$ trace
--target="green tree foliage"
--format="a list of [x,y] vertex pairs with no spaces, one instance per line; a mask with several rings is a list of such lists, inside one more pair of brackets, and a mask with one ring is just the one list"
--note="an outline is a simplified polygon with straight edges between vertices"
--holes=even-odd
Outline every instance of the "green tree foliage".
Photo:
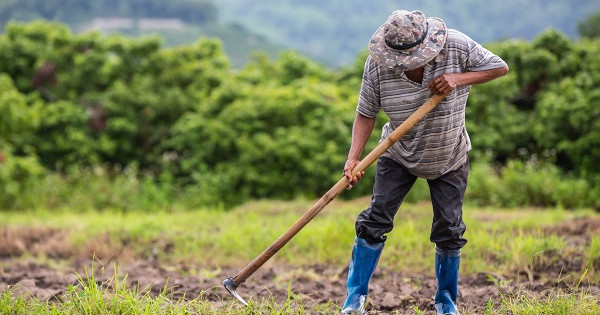
[[8,143],[13,145],[23,141],[23,137],[30,133],[32,129],[36,128],[39,124],[40,120],[39,109],[39,103],[32,106],[28,106],[26,97],[15,88],[13,81],[5,72],[0,75],[0,111],[2,114],[0,117],[0,138]]
[[[348,147],[348,126],[354,116],[330,74],[313,62],[294,53],[286,53],[275,63],[267,61],[264,57],[258,58],[233,78],[224,83],[222,88],[215,92],[203,107],[186,115],[175,125],[172,140],[174,150],[183,154],[181,172],[190,173],[196,181],[209,179],[208,183],[228,186],[221,194],[224,200],[246,196],[278,198],[289,198],[305,194],[315,196],[326,190],[332,181],[340,178],[344,154]],[[195,170],[205,170],[200,174],[194,175]]]
[[96,32],[73,36],[64,26],[37,22],[29,25],[11,24],[0,39],[0,44],[6,48],[1,70],[19,83],[20,98],[28,97],[42,103],[37,112],[41,118],[31,134],[15,145],[16,150],[30,149],[48,170],[67,170],[73,166],[106,165],[111,168],[132,166],[157,175],[166,172],[174,175],[178,183],[187,186],[191,183],[227,202],[236,202],[248,197],[291,197],[304,194],[317,195],[339,174],[348,141],[348,127],[354,115],[346,103],[349,93],[335,84],[335,77],[321,66],[294,53],[284,54],[276,63],[260,57],[240,73],[233,73],[219,43],[213,40],[201,40],[192,45],[160,50],[160,43],[154,39],[129,40],[119,36],[100,37]]
[[600,174],[600,132],[600,88],[600,60],[597,56],[600,52],[598,42],[583,41],[580,45],[574,48],[571,56],[565,59],[562,67],[565,72],[575,72],[570,76],[565,76],[554,82],[545,90],[541,93],[538,108],[539,122],[535,127],[534,134],[541,148],[548,150],[555,150],[561,159],[559,163],[564,168],[587,176]]
[[186,113],[200,106],[212,91],[220,85],[226,72],[229,68],[229,64],[218,42],[210,40],[201,40],[194,45],[160,51],[153,49],[149,52],[139,51],[134,54],[140,59],[136,68],[128,77],[114,82],[112,87],[100,100],[100,110],[106,122],[104,128],[97,133],[105,140],[102,152],[106,161],[126,166],[131,160],[139,162],[142,168],[159,169],[162,154],[168,149],[163,143],[170,135],[171,127]]
[[495,160],[503,162],[511,158],[518,158],[540,153],[540,149],[531,130],[531,123],[540,120],[536,105],[541,91],[545,89],[549,83],[557,80],[565,74],[559,61],[567,58],[573,48],[572,42],[562,34],[551,29],[539,35],[532,43],[519,40],[509,40],[492,44],[489,48],[504,59],[508,63],[511,70],[507,76],[483,85],[474,88],[467,107],[467,127],[475,149],[473,153],[475,158],[492,153]]
[[597,131],[600,114],[598,110],[599,75],[598,41],[584,41],[574,43],[557,31],[549,30],[539,35],[532,43],[517,41],[507,41],[495,44],[492,49],[506,60],[511,68],[510,74],[506,77],[476,88],[473,96],[470,100],[468,110],[470,129],[476,151],[492,151],[499,159],[535,156],[552,160],[565,171],[573,171],[580,175],[598,174],[599,169],[596,162],[600,159],[597,143],[600,139]]
[[27,98],[16,89],[12,80],[8,75],[1,73],[0,78],[0,120],[0,186],[3,192],[0,196],[0,205],[13,205],[18,204],[20,194],[29,188],[28,183],[39,178],[43,172],[43,168],[39,163],[36,155],[30,153],[31,148],[25,147],[20,154],[15,154],[15,146],[21,145],[25,138],[37,128],[40,122],[40,103],[28,104]]
[[588,38],[595,38],[600,37],[600,11],[591,14],[584,20],[578,23],[578,31],[580,36]]
[[[136,190],[147,197],[148,202],[167,206],[179,193],[200,203],[234,204],[250,198],[318,197],[340,178],[351,138],[351,130],[366,51],[362,52],[351,67],[333,72],[297,53],[288,52],[271,61],[266,55],[258,55],[242,70],[233,70],[219,40],[201,39],[192,45],[165,49],[158,38],[127,39],[121,36],[102,36],[96,33],[74,35],[64,25],[36,22],[29,24],[9,24],[0,39],[0,186],[6,193],[0,196],[0,208],[24,206],[23,195],[57,194],[46,198],[52,204],[70,193],[56,184],[63,181],[78,187],[70,198],[77,201],[90,188],[103,191],[110,190],[111,185],[123,185],[121,193],[100,194],[81,204],[126,206]],[[492,44],[490,48],[508,62],[511,70],[507,76],[474,88],[467,106],[467,127],[473,143],[474,181],[484,188],[473,191],[474,200],[484,203],[583,206],[600,206],[595,197],[600,193],[599,143],[600,57],[598,40],[571,41],[559,31],[547,30],[531,42],[508,40]],[[370,193],[372,176],[367,176],[363,182],[344,196],[356,196]],[[365,153],[376,145],[385,116],[381,114]],[[581,196],[580,187],[590,186],[590,196]],[[502,194],[488,191],[491,186],[501,187]],[[491,165],[504,166],[497,173]],[[520,192],[528,192],[523,196],[513,197]],[[124,174],[113,180],[112,175]],[[418,192],[426,195],[425,187]]]

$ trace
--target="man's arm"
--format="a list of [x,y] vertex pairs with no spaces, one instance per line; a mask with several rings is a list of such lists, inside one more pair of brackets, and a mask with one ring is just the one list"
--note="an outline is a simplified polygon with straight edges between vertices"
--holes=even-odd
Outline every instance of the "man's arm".
[[442,94],[450,91],[458,87],[463,86],[479,84],[484,83],[505,75],[509,69],[507,65],[503,67],[480,71],[473,71],[462,73],[448,73],[440,76],[431,81],[428,87],[432,91],[437,94]]
[[376,119],[367,117],[357,113],[354,122],[352,132],[352,141],[347,160],[344,169],[344,176],[350,180],[348,187],[350,189],[357,184],[364,174],[364,171],[359,173],[352,177],[352,171],[360,161],[362,156],[363,151],[374,127]]

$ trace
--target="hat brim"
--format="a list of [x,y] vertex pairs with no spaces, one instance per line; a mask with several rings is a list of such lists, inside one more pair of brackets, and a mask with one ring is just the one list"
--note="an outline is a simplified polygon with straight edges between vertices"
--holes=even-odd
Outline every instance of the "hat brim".
[[422,43],[412,48],[405,50],[399,50],[391,48],[385,43],[384,32],[385,23],[381,25],[371,38],[369,46],[369,51],[371,56],[380,66],[393,69],[399,71],[406,71],[415,69],[424,65],[435,58],[444,47],[447,37],[447,29],[443,20],[433,17],[428,17],[427,21],[429,25],[428,33]]

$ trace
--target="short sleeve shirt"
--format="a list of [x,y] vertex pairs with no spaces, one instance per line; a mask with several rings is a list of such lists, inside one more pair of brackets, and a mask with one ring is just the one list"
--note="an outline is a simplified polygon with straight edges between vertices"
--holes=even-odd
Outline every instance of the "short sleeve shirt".
[[[428,88],[429,83],[438,76],[448,73],[462,73],[470,71],[481,71],[504,67],[506,63],[500,58],[474,41],[466,35],[456,30],[449,29],[446,45],[438,57],[424,66],[423,81],[419,83],[409,80],[404,73],[379,66],[371,57],[367,57],[363,74],[362,85],[357,108],[357,112],[366,117],[374,118],[382,109],[390,120],[382,129],[382,141],[428,99],[433,95]],[[454,89],[442,102],[406,133],[389,149],[382,155],[396,161],[414,175],[428,179],[434,179],[458,168],[467,161],[467,152],[472,148],[465,124],[465,108],[470,90],[470,85]]]

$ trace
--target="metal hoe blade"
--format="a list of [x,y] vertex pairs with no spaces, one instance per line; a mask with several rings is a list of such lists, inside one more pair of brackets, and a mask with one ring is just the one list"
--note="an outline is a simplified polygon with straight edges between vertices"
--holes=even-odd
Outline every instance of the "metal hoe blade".
[[223,284],[224,286],[229,293],[239,301],[246,306],[248,306],[248,304],[242,297],[237,294],[236,290],[239,286],[233,281],[233,278],[229,278],[225,280],[224,279]]

